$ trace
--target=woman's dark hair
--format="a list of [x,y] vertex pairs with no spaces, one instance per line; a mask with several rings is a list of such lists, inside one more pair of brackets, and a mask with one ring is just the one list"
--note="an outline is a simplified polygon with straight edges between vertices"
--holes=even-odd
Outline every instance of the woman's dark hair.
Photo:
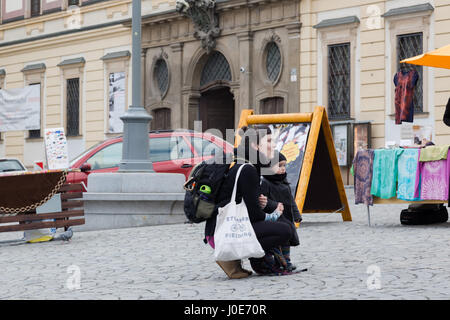
[[263,156],[258,152],[253,152],[254,149],[251,146],[252,143],[259,145],[262,138],[273,133],[271,129],[268,125],[255,125],[251,127],[243,127],[239,129],[238,133],[241,137],[241,141],[237,149],[237,157],[242,159],[243,158],[247,160],[256,165],[261,163],[261,160],[266,163],[265,159],[261,159]]
[[245,126],[239,129],[238,134],[240,135],[242,139],[241,138],[240,146],[244,144],[249,146],[251,141],[259,145],[260,141],[264,136],[272,134],[272,132],[271,128],[267,125],[255,125],[251,127]]

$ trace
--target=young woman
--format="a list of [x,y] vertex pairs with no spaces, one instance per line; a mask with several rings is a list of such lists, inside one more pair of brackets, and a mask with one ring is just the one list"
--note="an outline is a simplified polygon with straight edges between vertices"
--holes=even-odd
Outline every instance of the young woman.
[[[275,221],[271,221],[269,216],[264,212],[260,205],[259,199],[260,193],[260,177],[262,168],[269,166],[269,162],[273,155],[272,134],[269,126],[257,126],[254,128],[242,128],[240,133],[242,138],[241,143],[235,151],[235,158],[227,177],[224,182],[219,196],[215,214],[213,217],[207,220],[205,228],[205,237],[210,244],[214,246],[213,239],[216,222],[217,208],[222,207],[230,202],[237,172],[240,166],[244,163],[250,163],[253,165],[246,165],[241,172],[237,186],[237,191],[236,202],[239,203],[243,200],[246,205],[251,223],[257,238],[266,253],[265,257],[258,259],[251,258],[250,261],[254,271],[261,274],[276,273],[280,272],[270,252],[271,249],[286,243],[291,238],[292,234],[291,228],[287,224]],[[249,276],[252,272],[242,269],[241,260],[236,261],[222,262],[217,262],[219,265],[230,278],[244,278]]]

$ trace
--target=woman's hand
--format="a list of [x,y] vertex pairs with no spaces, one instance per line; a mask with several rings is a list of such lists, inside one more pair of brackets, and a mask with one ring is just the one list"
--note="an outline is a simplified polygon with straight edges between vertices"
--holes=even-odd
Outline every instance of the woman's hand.
[[267,202],[267,197],[261,194],[259,197],[259,203],[261,208],[264,209],[266,207],[268,200]]
[[282,203],[278,203],[277,209],[276,210],[281,214],[283,214],[284,208],[283,204]]

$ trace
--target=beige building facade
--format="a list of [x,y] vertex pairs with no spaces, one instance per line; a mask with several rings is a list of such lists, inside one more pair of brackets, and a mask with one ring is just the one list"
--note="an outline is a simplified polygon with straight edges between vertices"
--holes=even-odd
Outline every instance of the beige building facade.
[[[394,141],[398,144],[410,132],[412,124],[406,123],[395,125],[395,94],[394,75],[401,69],[399,60],[441,47],[450,43],[450,2],[443,0],[424,1],[419,0],[358,1],[348,0],[342,1],[308,0],[302,2],[300,11],[302,24],[301,39],[300,110],[310,110],[317,104],[330,107],[329,93],[333,93],[334,83],[330,83],[329,73],[336,59],[330,55],[331,50],[342,44],[348,44],[349,62],[347,71],[349,75],[348,115],[343,120],[371,121],[371,148],[382,148],[390,141]],[[420,79],[416,86],[414,128],[421,128],[427,135],[429,131],[435,144],[450,144],[450,129],[442,121],[445,108],[450,97],[450,70],[424,67],[414,68],[420,74]],[[347,170],[344,170],[344,180],[351,183]],[[413,67],[405,67],[407,72]]]
[[[25,86],[39,84],[41,89],[41,130],[1,132],[0,149],[0,157],[19,158],[28,168],[32,168],[35,160],[45,161],[44,142],[44,128],[65,128],[69,149],[69,158],[73,158],[91,146],[111,136],[117,136],[121,132],[111,132],[109,102],[111,93],[110,80],[113,74],[122,78],[121,106],[125,109],[131,104],[131,31],[123,24],[131,19],[131,0],[110,0],[106,1],[90,0],[45,0],[33,1],[1,0],[0,46],[0,89],[22,88]],[[142,1],[143,14],[166,9],[154,7],[151,1]]]
[[[300,0],[271,1],[253,1],[232,0],[228,1],[217,1],[215,11],[218,18],[219,35],[215,40],[215,47],[209,52],[195,36],[195,21],[182,15],[173,8],[165,13],[149,15],[143,19],[143,46],[145,53],[145,107],[155,116],[154,128],[187,128],[194,129],[194,122],[201,119],[203,130],[214,128],[218,129],[225,135],[225,128],[234,128],[243,109],[254,108],[259,113],[275,113],[298,112],[300,95],[298,77],[300,66]],[[162,122],[158,119],[170,119]]]
[[[214,38],[214,45],[208,47],[196,34],[196,22],[176,8],[177,1],[143,1],[143,105],[153,116],[152,129],[195,128],[195,121],[202,120],[202,129],[217,128],[221,131],[236,126],[242,109],[253,108],[258,113],[291,112],[311,112],[316,105],[326,106],[331,123],[371,122],[370,147],[383,148],[388,141],[400,141],[411,128],[410,124],[395,125],[394,76],[400,69],[399,59],[434,49],[450,43],[450,2],[443,0],[346,0],[340,1],[318,0],[216,0],[214,12],[220,32]],[[42,128],[67,126],[68,80],[79,78],[79,134],[68,138],[71,157],[113,134],[109,132],[110,74],[125,76],[125,106],[130,104],[131,0],[88,1],[70,10],[68,0],[61,0],[56,9],[47,7],[51,1],[41,0],[40,15],[32,16],[30,6],[24,0],[22,18],[17,17],[18,9],[2,0],[2,23],[0,27],[0,88],[13,88],[40,82],[42,93]],[[450,129],[442,121],[445,107],[450,97],[450,70],[423,67],[417,71],[421,77],[416,88],[414,125],[428,129],[435,144],[450,143]],[[42,137],[30,132],[1,132],[0,156],[21,158],[29,167],[37,157],[43,159]],[[343,168],[345,183],[351,183],[347,168]]]

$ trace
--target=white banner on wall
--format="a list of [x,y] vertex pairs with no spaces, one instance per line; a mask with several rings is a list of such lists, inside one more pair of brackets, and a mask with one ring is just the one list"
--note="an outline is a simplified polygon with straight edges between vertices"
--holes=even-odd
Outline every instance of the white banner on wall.
[[123,133],[123,121],[119,118],[124,115],[125,111],[125,72],[118,72],[109,74],[109,126],[108,133]]
[[0,132],[13,131],[36,130],[40,130],[40,109],[41,111],[40,102],[40,85],[34,85],[30,86],[27,86],[23,88],[0,90]]

